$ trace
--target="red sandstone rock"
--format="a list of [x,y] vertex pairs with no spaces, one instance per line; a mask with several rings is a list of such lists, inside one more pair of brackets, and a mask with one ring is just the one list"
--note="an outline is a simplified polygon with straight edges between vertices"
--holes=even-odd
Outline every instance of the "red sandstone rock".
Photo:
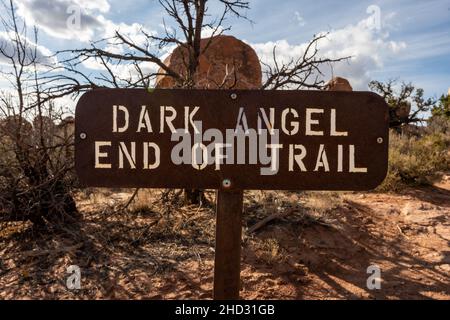
[[345,79],[340,77],[335,77],[329,81],[326,85],[326,90],[331,91],[353,91],[353,89],[348,80]]
[[[196,83],[195,88],[208,89],[216,89],[220,88],[227,89],[260,89],[262,81],[262,75],[261,66],[256,52],[248,45],[232,36],[221,35],[212,38],[211,42],[205,53],[200,56],[200,63],[196,74],[194,77]],[[176,72],[183,75],[186,75],[187,50],[180,46],[163,62]],[[171,76],[158,76],[156,80],[156,88],[171,88],[176,87],[176,82]],[[201,39],[201,47],[202,49],[207,45],[211,38]],[[163,69],[158,72],[163,73]]]

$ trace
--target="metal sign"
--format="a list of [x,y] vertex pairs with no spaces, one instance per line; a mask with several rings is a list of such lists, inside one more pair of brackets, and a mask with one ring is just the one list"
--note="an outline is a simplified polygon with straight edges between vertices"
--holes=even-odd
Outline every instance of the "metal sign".
[[101,187],[192,188],[228,189],[331,190],[364,190],[373,189],[383,181],[387,172],[388,152],[388,107],[382,98],[374,93],[358,92],[226,90],[159,90],[127,89],[100,89],[86,93],[80,98],[76,110],[76,169],[81,183],[88,186]]

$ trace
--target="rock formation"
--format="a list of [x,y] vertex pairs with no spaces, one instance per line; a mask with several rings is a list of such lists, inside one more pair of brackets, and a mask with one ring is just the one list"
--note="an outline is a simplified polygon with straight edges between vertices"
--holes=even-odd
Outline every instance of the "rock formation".
[[0,119],[0,136],[3,138],[16,139],[18,132],[20,135],[22,142],[29,145],[32,144],[31,139],[33,135],[33,127],[31,123],[25,119],[18,116],[8,116],[8,117]]
[[353,91],[353,89],[348,80],[345,79],[340,77],[333,77],[325,86],[325,90],[330,91]]
[[68,116],[61,121],[56,127],[56,132],[55,136],[56,142],[62,145],[64,150],[65,161],[71,162],[74,161],[74,147],[73,145],[75,129],[75,120],[72,116]]
[[[200,57],[199,66],[196,74],[194,78],[196,84],[195,87],[205,89],[216,89],[220,88],[227,89],[260,89],[262,82],[262,75],[261,66],[256,52],[248,45],[232,36],[221,35],[211,38],[201,39],[201,46],[202,50],[208,45],[207,50]],[[187,49],[180,46],[163,62],[176,72],[182,75],[186,75]],[[176,82],[171,76],[157,76],[156,83],[156,88],[171,88],[176,87]],[[165,72],[160,69],[159,73]]]

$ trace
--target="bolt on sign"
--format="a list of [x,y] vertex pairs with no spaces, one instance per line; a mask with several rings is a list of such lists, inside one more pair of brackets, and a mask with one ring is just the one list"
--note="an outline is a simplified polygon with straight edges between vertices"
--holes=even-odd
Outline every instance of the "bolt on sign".
[[84,185],[96,187],[187,188],[220,189],[331,190],[367,190],[377,187],[386,176],[388,157],[388,107],[382,98],[374,93],[364,92],[227,90],[180,90],[100,89],[86,93],[80,98],[76,110],[76,169],[80,180]]

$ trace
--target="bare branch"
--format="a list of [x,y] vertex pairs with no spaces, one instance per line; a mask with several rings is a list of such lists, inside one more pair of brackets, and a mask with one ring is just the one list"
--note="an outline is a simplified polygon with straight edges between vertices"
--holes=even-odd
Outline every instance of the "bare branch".
[[371,81],[369,84],[369,88],[373,91],[379,93],[387,103],[390,109],[390,128],[399,128],[404,125],[426,121],[419,115],[428,111],[433,107],[434,107],[437,101],[431,98],[427,99],[423,98],[424,93],[423,89],[416,88],[410,83],[402,82],[399,91],[395,90],[398,81],[390,79],[385,83],[377,81]]
[[323,34],[316,36],[309,42],[304,51],[302,56],[284,63],[280,62],[277,56],[276,47],[274,47],[272,55],[273,62],[273,66],[267,63],[263,62],[262,63],[266,69],[265,74],[266,80],[261,89],[266,89],[273,90],[290,88],[291,89],[299,89],[303,88],[314,89],[322,89],[325,83],[320,78],[323,74],[321,67],[325,64],[331,65],[338,62],[345,61],[352,57],[334,58],[326,58],[318,57],[318,44],[320,40],[326,38],[327,34]]

